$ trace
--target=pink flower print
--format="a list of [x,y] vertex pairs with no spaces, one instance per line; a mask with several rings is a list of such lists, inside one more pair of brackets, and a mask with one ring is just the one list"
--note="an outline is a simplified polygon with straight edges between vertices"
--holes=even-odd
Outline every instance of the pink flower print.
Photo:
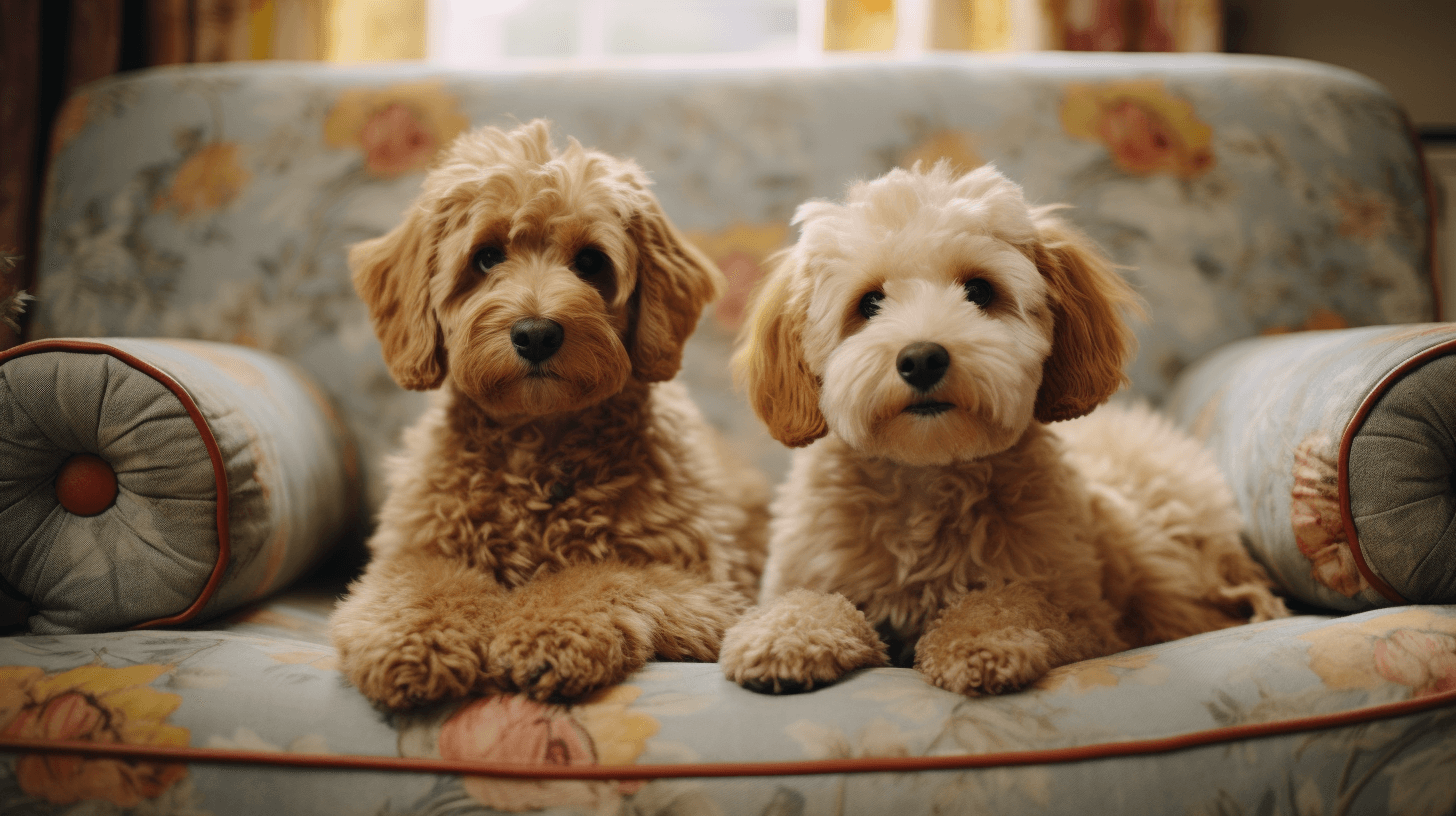
[[1456,638],[1446,634],[1407,629],[1399,629],[1377,640],[1374,646],[1374,659],[1377,670],[1385,679],[1411,687],[1414,691],[1413,696],[1420,697],[1456,690]]

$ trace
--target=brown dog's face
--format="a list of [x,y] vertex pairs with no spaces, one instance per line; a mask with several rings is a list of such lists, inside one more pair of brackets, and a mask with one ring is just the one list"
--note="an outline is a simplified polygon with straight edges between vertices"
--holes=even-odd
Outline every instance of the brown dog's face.
[[1120,312],[1135,301],[1131,291],[1090,243],[1041,210],[1028,208],[1018,187],[988,166],[956,178],[944,164],[928,170],[899,170],[852,188],[846,203],[810,202],[797,212],[802,234],[758,293],[735,363],[758,412],[779,441],[801,446],[831,431],[861,453],[913,465],[937,465],[983,457],[1010,448],[1033,420],[1047,422],[1085,414],[1125,382],[1122,370],[1133,341]]
[[425,180],[424,188],[401,225],[383,237],[359,244],[349,254],[356,288],[367,303],[392,374],[407,389],[433,389],[445,380],[494,416],[535,416],[579,410],[620,391],[632,377],[649,382],[671,378],[680,366],[681,347],[703,308],[721,289],[719,272],[668,223],[636,165],[572,144],[562,152],[551,150],[547,124],[538,120],[509,132],[486,127],[460,137]]

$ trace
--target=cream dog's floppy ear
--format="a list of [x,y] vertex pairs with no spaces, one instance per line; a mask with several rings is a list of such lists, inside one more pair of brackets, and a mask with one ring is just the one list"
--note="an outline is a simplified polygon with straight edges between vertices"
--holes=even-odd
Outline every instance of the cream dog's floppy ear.
[[627,349],[635,377],[646,382],[671,380],[681,366],[682,346],[694,329],[704,306],[719,296],[725,285],[723,277],[711,260],[684,238],[668,220],[660,206],[640,181],[632,184],[641,192],[641,200],[629,223],[629,231],[638,248],[638,264],[635,296],[636,318]]
[[436,242],[428,213],[416,203],[404,221],[384,236],[358,243],[350,249],[348,258],[355,290],[368,306],[374,329],[382,345],[384,357],[392,375],[402,387],[413,390],[426,390],[438,387],[444,379],[447,369],[446,353],[441,338],[441,329],[431,303],[429,290],[430,268],[434,260]]
[[1123,368],[1136,349],[1136,339],[1123,316],[1124,310],[1140,313],[1139,299],[1092,241],[1043,209],[1033,213],[1039,241],[1034,253],[1036,264],[1049,286],[1054,318],[1052,351],[1043,366],[1043,378],[1034,408],[1035,419],[1046,423],[1086,415],[1128,381]]
[[807,317],[804,304],[791,302],[789,285],[800,262],[789,251],[778,256],[775,268],[754,293],[747,320],[732,361],[736,379],[748,392],[753,408],[775,439],[790,447],[802,447],[825,435],[829,429],[819,406],[820,380],[809,368],[804,355],[802,335]]

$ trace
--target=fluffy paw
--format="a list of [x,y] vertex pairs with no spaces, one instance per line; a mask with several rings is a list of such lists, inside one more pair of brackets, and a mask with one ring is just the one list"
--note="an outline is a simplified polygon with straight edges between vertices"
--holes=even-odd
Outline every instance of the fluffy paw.
[[345,677],[375,704],[394,709],[408,708],[489,690],[485,670],[485,646],[490,638],[490,627],[501,605],[499,590],[489,578],[450,562],[419,559],[408,561],[376,563],[350,590],[350,594],[336,608],[330,620],[330,632]]
[[405,709],[480,692],[487,689],[483,645],[480,638],[455,630],[413,632],[393,638],[391,647],[361,654],[351,653],[343,662],[343,668],[349,681],[373,702],[391,709]]
[[971,639],[961,640],[940,636],[944,630],[932,630],[918,642],[915,667],[937,686],[955,692],[972,696],[1000,694],[1021,689],[1037,680],[1055,665],[1052,645],[1042,632],[1029,629],[1009,628],[986,633]]
[[570,699],[619,682],[644,665],[652,653],[650,646],[629,634],[604,611],[568,619],[551,619],[525,614],[512,615],[501,621],[488,650],[492,679],[503,687],[516,690],[537,700]]
[[806,691],[832,683],[856,668],[888,665],[885,648],[860,612],[841,595],[796,589],[766,605],[749,611],[724,637],[718,661],[726,677],[754,692],[779,694]]

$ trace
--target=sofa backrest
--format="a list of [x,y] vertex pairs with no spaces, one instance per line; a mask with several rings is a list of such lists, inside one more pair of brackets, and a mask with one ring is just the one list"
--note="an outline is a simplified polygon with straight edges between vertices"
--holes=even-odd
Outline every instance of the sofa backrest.
[[1435,317],[1427,194],[1419,155],[1398,105],[1374,83],[1341,69],[1295,60],[1239,56],[1041,54],[1009,57],[944,56],[913,63],[853,62],[770,68],[516,72],[442,72],[423,65],[351,67],[282,63],[203,65],[148,70],[91,84],[66,103],[57,122],[39,260],[33,336],[178,336],[244,343],[282,354],[308,369],[334,398],[360,442],[365,465],[375,465],[423,403],[391,382],[345,264],[346,247],[391,228],[414,195],[434,151],[466,127],[550,118],[558,137],[635,159],[652,177],[663,207],[729,275],[730,292],[702,321],[685,358],[684,376],[711,419],[771,472],[786,461],[731,387],[726,362],[747,294],[770,253],[794,238],[788,219],[804,199],[841,196],[847,184],[917,160],[947,158],[966,169],[988,160],[1023,185],[1031,202],[1072,204],[1066,215],[1105,247],[1149,303],[1132,388],[1156,402],[1180,368],[1228,340],[1277,331],[1430,320]]

